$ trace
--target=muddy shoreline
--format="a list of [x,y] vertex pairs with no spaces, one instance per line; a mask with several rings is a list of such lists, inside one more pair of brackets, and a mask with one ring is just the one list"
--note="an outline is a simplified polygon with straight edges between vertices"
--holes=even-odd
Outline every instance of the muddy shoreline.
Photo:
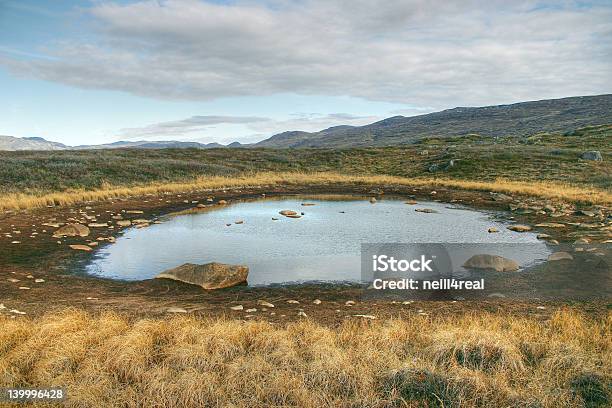
[[[597,219],[602,228],[584,228],[579,225],[594,225],[593,216],[581,214],[561,203],[475,191],[388,186],[321,185],[304,187],[280,186],[218,191],[197,191],[171,195],[135,197],[87,203],[69,207],[54,207],[28,211],[6,212],[0,215],[0,301],[6,308],[1,313],[14,309],[25,312],[27,316],[36,316],[67,307],[75,307],[93,312],[112,311],[136,317],[150,317],[167,315],[168,308],[178,307],[197,315],[246,319],[261,319],[281,323],[297,319],[299,310],[325,324],[337,324],[356,314],[403,318],[424,313],[433,317],[449,313],[458,314],[485,311],[535,315],[545,317],[557,309],[571,305],[591,314],[605,313],[610,299],[589,300],[578,302],[526,301],[497,299],[451,302],[419,300],[406,305],[398,301],[360,299],[361,289],[358,285],[309,285],[258,287],[243,287],[207,292],[197,287],[166,280],[149,280],[133,282],[118,281],[71,274],[74,262],[84,262],[92,254],[71,249],[67,245],[97,242],[97,246],[108,245],[107,238],[119,236],[121,228],[91,228],[91,236],[61,239],[61,245],[51,236],[55,228],[43,224],[82,218],[86,215],[95,217],[97,222],[112,221],[111,216],[125,210],[143,211],[132,218],[155,219],[169,213],[191,210],[199,203],[208,206],[197,211],[206,211],[223,199],[230,204],[237,201],[288,195],[345,194],[383,198],[389,196],[462,205],[483,210],[506,211],[507,219],[530,225],[544,222],[567,223],[565,228],[536,228],[560,243],[574,242],[582,231],[593,242],[603,242],[609,238],[609,209],[602,209],[604,219]],[[538,209],[550,205],[560,208],[560,216]],[[264,310],[256,302],[261,299],[273,303],[276,308]],[[257,312],[232,311],[228,307],[240,304],[246,309],[257,308]],[[356,301],[355,305],[347,306],[346,301]],[[312,304],[315,299],[322,300],[319,305]],[[294,299],[301,303],[286,303]],[[507,211],[518,206],[518,211]],[[45,280],[36,284],[35,279]]]

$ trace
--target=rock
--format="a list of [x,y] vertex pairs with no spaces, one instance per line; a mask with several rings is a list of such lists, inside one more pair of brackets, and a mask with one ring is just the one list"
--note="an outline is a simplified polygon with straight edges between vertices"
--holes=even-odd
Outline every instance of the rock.
[[473,269],[490,269],[494,270],[498,272],[506,272],[515,271],[519,269],[518,263],[510,259],[505,258],[501,256],[496,255],[482,254],[478,254],[480,255],[475,255],[470,258],[464,263],[463,267]]
[[373,204],[377,202],[377,199],[374,197],[370,197],[369,202]]
[[535,225],[536,227],[547,228],[565,228],[566,226],[565,224],[557,223],[550,223],[544,222],[546,223],[540,223]]
[[227,201],[225,200],[219,200],[218,203],[219,205],[223,205],[227,204]]
[[239,220],[235,221],[235,224],[242,224],[245,222],[242,220]]
[[348,301],[346,301],[345,304],[347,306],[351,306],[355,304],[357,302],[350,300]]
[[355,317],[359,317],[367,319],[371,319],[372,320],[376,319],[376,316],[370,315],[360,314],[356,314],[352,316]]
[[7,281],[12,283],[16,283],[21,281],[20,280],[15,278],[8,278]]
[[419,203],[418,202],[413,200],[408,200],[410,201],[406,201],[405,204],[411,205],[415,205]]
[[600,151],[585,151],[581,156],[581,158],[585,160],[598,161],[602,161],[603,159],[601,154]]
[[300,317],[305,317],[306,319],[307,315],[304,311],[299,311],[297,315]]
[[148,224],[150,221],[147,219],[135,219],[131,221],[134,224]]
[[586,244],[590,243],[590,240],[586,238],[583,237],[578,239],[573,243],[578,244]]
[[252,313],[257,312],[257,309],[255,308],[249,308],[251,309],[246,309],[246,313]]
[[493,227],[492,227],[488,229],[488,233],[496,233],[500,231],[497,228]]
[[525,225],[510,225],[512,226],[508,226],[507,229],[517,232],[524,232],[531,231],[532,229],[532,227]]
[[161,278],[171,279],[195,285],[198,285],[207,290],[225,288],[235,286],[241,284],[246,283],[249,270],[247,266],[239,265],[232,265],[213,262],[200,265],[196,264],[186,263],[180,266],[165,271],[154,277]]
[[264,300],[259,300],[258,299],[257,304],[262,306],[265,307],[270,308],[274,308],[275,306],[275,305],[271,303]]
[[415,209],[416,212],[427,213],[438,213],[437,211],[432,209],[426,208],[419,208]]
[[586,210],[579,210],[574,213],[577,215],[582,215],[590,217],[594,217],[596,215],[595,212]]
[[290,218],[300,218],[303,216],[299,214],[294,214],[292,215],[288,215],[285,217]]
[[129,220],[120,220],[116,221],[116,223],[118,226],[125,227],[129,226],[133,223]]
[[548,261],[552,261],[569,260],[573,260],[573,259],[572,255],[567,252],[559,251],[561,252],[556,252],[552,254],[548,257]]
[[45,280],[40,278],[38,278],[33,281],[36,283],[41,283],[45,282]]
[[196,205],[196,208],[201,208],[199,209],[203,208],[205,208],[208,207],[204,204],[200,203]]
[[552,239],[550,241],[549,239],[547,243],[550,245],[559,245],[559,241]]
[[537,234],[537,239],[543,240],[551,238],[552,237],[548,234],[540,233],[541,234]]
[[292,210],[283,210],[278,212],[280,213],[278,214],[285,216],[290,216],[297,215],[297,212]]
[[185,308],[175,307],[169,307],[171,308],[167,308],[166,311],[168,313],[187,313],[187,310],[183,309]]
[[141,210],[128,210],[124,212],[127,214],[143,214],[143,211]]
[[287,300],[286,303],[291,304],[299,304],[300,302],[296,300]]
[[108,224],[106,223],[90,223],[89,222],[88,227],[93,228],[99,228],[108,227]]
[[85,237],[89,235],[90,231],[88,227],[84,225],[76,223],[72,223],[63,226],[59,228],[53,233],[53,237],[69,237],[76,236]]
[[276,221],[279,219],[277,218],[272,217],[272,221]]
[[323,302],[319,299],[315,299],[312,303],[316,305],[318,305],[322,303]]
[[69,248],[76,250],[80,250],[89,252],[93,250],[92,249],[91,247],[87,245],[77,244],[73,244],[68,246],[71,247]]
[[231,310],[236,311],[240,311],[244,309],[243,305],[238,305],[230,307]]
[[313,206],[316,204],[314,203],[301,203],[302,206]]

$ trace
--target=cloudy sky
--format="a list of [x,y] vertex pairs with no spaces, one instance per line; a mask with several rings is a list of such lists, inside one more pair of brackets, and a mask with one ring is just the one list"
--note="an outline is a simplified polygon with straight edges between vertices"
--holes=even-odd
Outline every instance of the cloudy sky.
[[39,136],[68,144],[104,143],[119,140],[192,140],[204,142],[253,142],[285,130],[317,130],[340,124],[361,125],[393,115],[415,115],[457,106],[476,106],[612,92],[612,1],[559,1],[311,0],[252,0],[238,1],[198,0],[72,1],[0,0],[0,135]]

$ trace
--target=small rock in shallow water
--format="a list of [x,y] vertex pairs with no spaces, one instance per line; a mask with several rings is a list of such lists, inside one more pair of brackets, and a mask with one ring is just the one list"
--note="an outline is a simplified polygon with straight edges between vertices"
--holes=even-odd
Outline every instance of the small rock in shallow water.
[[491,233],[496,233],[500,231],[497,228],[493,227],[492,227],[488,229],[488,232]]
[[437,211],[432,209],[426,208],[419,208],[414,210],[417,212],[426,213],[437,213]]

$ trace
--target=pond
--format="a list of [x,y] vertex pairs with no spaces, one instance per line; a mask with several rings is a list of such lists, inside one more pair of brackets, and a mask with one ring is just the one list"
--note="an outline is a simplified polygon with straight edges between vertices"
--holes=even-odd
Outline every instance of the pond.
[[[99,249],[86,267],[86,273],[112,279],[131,280],[150,279],[162,271],[186,263],[201,263],[216,262],[247,265],[250,269],[248,280],[249,285],[260,285],[308,282],[356,282],[360,280],[360,252],[362,243],[526,243],[531,250],[510,254],[522,267],[544,259],[549,253],[545,244],[537,239],[534,233],[517,233],[507,229],[508,223],[500,219],[499,214],[436,202],[420,202],[416,205],[407,205],[403,199],[384,198],[373,204],[365,197],[324,197],[294,196],[241,202],[193,213],[165,217],[160,224],[153,224],[146,228],[130,228],[113,244]],[[289,218],[279,215],[279,211],[287,209],[305,213],[301,218]],[[415,209],[433,209],[436,213],[422,213]],[[498,228],[499,233],[487,233],[490,227]]]

